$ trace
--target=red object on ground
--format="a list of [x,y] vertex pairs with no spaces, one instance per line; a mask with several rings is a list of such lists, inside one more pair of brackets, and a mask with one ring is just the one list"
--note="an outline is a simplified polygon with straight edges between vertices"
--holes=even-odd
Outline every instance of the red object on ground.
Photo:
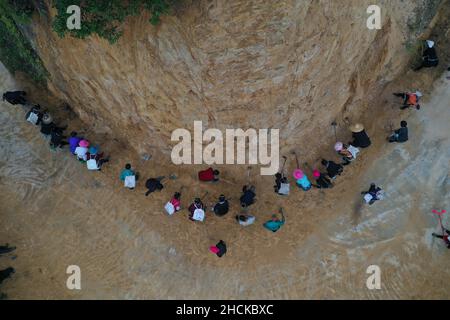
[[213,181],[214,179],[214,170],[211,168],[209,168],[209,169],[201,171],[198,174],[200,182],[201,181]]

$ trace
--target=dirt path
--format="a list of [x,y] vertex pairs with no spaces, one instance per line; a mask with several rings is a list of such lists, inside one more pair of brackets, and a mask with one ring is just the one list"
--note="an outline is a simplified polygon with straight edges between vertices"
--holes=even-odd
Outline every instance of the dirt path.
[[[186,209],[174,217],[164,216],[162,206],[181,183],[190,187],[183,199],[184,208],[195,194],[202,194],[206,187],[195,181],[195,168],[188,174],[179,173],[180,178],[170,183],[164,192],[145,199],[140,189],[133,192],[123,189],[117,178],[124,159],[115,160],[100,173],[90,173],[65,151],[51,152],[47,143],[33,126],[24,121],[24,111],[19,107],[0,103],[0,240],[17,246],[16,259],[0,258],[0,268],[12,265],[17,271],[13,278],[1,286],[10,298],[52,299],[61,298],[192,298],[196,299],[259,298],[449,298],[449,269],[450,253],[440,241],[433,240],[430,235],[439,226],[430,209],[447,207],[449,198],[449,171],[450,139],[448,123],[450,116],[450,97],[449,80],[442,79],[436,86],[432,100],[424,104],[421,112],[412,112],[408,118],[411,133],[410,142],[404,145],[387,146],[376,162],[366,153],[340,181],[336,188],[324,195],[316,190],[306,194],[296,189],[284,205],[287,212],[287,224],[278,234],[271,234],[259,226],[276,210],[280,200],[271,191],[273,182],[271,177],[254,179],[261,196],[252,213],[257,216],[257,223],[246,229],[240,228],[233,220],[233,215],[238,209],[233,207],[233,213],[222,219],[210,216],[204,226],[187,221]],[[235,184],[211,186],[209,203],[224,190],[235,199],[244,180],[239,168],[224,168],[224,172]],[[359,193],[372,181],[382,184],[387,192],[387,199],[371,207],[361,206]],[[80,265],[82,272],[82,290],[74,292],[66,289],[66,267],[72,264]],[[367,267],[372,264],[379,265],[382,271],[382,291],[370,291],[365,287]],[[222,238],[230,245],[226,258],[219,259],[208,252],[207,247]],[[0,91],[14,87],[14,83],[1,65],[0,74]],[[162,168],[152,163],[139,165],[145,176],[157,174]],[[384,144],[378,140],[375,149]]]

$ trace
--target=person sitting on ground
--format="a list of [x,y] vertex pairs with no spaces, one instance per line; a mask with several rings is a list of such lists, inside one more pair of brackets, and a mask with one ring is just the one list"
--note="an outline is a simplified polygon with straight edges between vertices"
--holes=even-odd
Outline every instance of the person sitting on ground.
[[6,101],[13,105],[21,104],[23,105],[27,104],[26,93],[25,91],[8,91],[3,94],[3,101]]
[[121,171],[119,179],[124,182],[125,186],[131,190],[135,189],[135,184],[139,177],[139,175],[133,170],[132,169],[131,164],[127,163],[125,166],[125,168]]
[[389,137],[389,141],[390,143],[397,142],[402,143],[408,141],[408,129],[407,125],[408,125],[406,121],[401,121],[401,128],[398,129],[394,131],[394,134]]
[[278,215],[272,215],[272,219],[263,224],[264,227],[269,230],[273,232],[277,232],[285,223],[285,218],[284,213],[282,207],[281,209],[280,207],[279,212],[281,215],[281,220],[276,216]]
[[290,185],[288,180],[286,176],[285,178],[282,173],[278,173],[276,174],[275,175],[275,181],[274,190],[277,194],[284,195],[289,195],[290,191]]
[[46,136],[52,135],[51,134],[53,130],[59,131],[62,135],[63,131],[67,128],[67,126],[63,127],[60,127],[56,126],[51,115],[47,112],[43,115],[41,123],[41,128],[40,132]]
[[181,193],[176,191],[172,198],[167,204],[166,202],[165,208],[166,212],[170,215],[172,215],[176,212],[178,212],[181,208]]
[[423,50],[422,57],[422,64],[413,70],[417,71],[421,69],[424,68],[438,67],[439,61],[434,45],[435,45],[434,41],[429,40],[425,40],[425,49]]
[[278,172],[278,173],[275,174],[275,182],[274,189],[275,193],[279,193],[278,192],[281,186],[281,182],[283,178],[282,174]]
[[64,146],[70,144],[66,141],[66,137],[62,134],[64,133],[59,129],[61,128],[53,127],[51,133],[51,137],[50,144],[51,148],[63,148]]
[[179,192],[175,192],[174,195],[170,201],[174,207],[174,208],[176,212],[180,210],[181,208],[181,193]]
[[84,162],[88,160],[87,159],[88,148],[90,144],[91,143],[87,140],[83,139],[79,142],[77,149],[76,147],[74,154],[78,157],[77,158],[80,162]]
[[229,203],[225,196],[223,194],[219,196],[218,203],[215,204],[213,208],[214,213],[218,216],[221,217],[227,214],[229,210]]
[[82,138],[77,136],[77,132],[73,131],[72,131],[70,135],[70,137],[68,141],[69,145],[70,152],[73,154],[75,154],[75,151],[78,146],[79,142],[83,139]]
[[188,209],[189,211],[189,219],[192,221],[203,221],[205,217],[205,214],[206,208],[200,198],[195,198],[194,202],[190,205]]
[[109,157],[105,158],[103,157],[105,153],[99,153],[97,148],[93,146],[91,146],[86,154],[87,162],[86,162],[88,170],[94,170],[101,171],[102,165],[105,163],[109,162]]
[[15,273],[15,269],[11,267],[9,267],[3,270],[0,270],[0,285],[4,280],[8,279],[11,275]]
[[331,179],[335,179],[337,176],[342,174],[343,170],[343,166],[334,162],[335,161],[328,161],[324,159],[322,159],[321,164],[326,167],[327,173],[327,174]]
[[43,112],[42,114],[40,105],[34,105],[27,113],[25,117],[26,120],[31,123],[37,125],[41,124],[41,123],[43,116]]
[[251,205],[255,202],[256,193],[255,192],[255,187],[253,186],[247,186],[246,184],[243,188],[242,192],[243,192],[242,196],[240,198],[240,202],[242,207],[247,207]]
[[41,128],[40,132],[46,136],[50,135],[52,130],[54,127],[53,119],[49,113],[45,112],[43,115],[41,122]]
[[165,178],[163,177],[159,177],[157,178],[150,178],[147,180],[145,185],[148,190],[145,194],[145,196],[147,196],[151,193],[157,191],[161,191],[164,187],[161,182]]
[[370,205],[371,205],[375,203],[375,201],[382,200],[383,198],[383,190],[379,187],[377,187],[375,183],[371,183],[369,190],[361,192],[362,195],[364,195],[364,201]]
[[316,181],[317,184],[313,186],[319,189],[325,189],[332,188],[333,186],[331,181],[323,174],[317,170],[314,170],[313,172],[313,176]]
[[341,164],[344,166],[349,165],[352,161],[356,159],[357,156],[360,151],[359,149],[351,145],[346,145],[341,142],[337,142],[335,145],[335,149],[342,158],[344,162]]
[[11,252],[15,250],[17,248],[15,247],[10,247],[8,243],[4,246],[0,246],[0,255],[2,254],[6,254]]
[[435,233],[432,233],[432,236],[438,238],[442,239],[449,250],[450,248],[450,240],[449,238],[450,234],[450,230],[444,228],[443,231],[445,231],[445,234],[443,235],[439,235]]
[[394,96],[401,97],[403,100],[403,106],[399,109],[403,110],[406,109],[410,107],[415,107],[419,111],[421,107],[419,103],[420,98],[424,95],[419,91],[413,92],[415,93],[407,92],[393,93]]
[[211,246],[210,249],[210,251],[218,256],[219,258],[226,254],[227,250],[227,248],[225,242],[222,240],[220,240],[215,246]]
[[256,219],[255,216],[247,214],[240,214],[235,216],[236,221],[242,226],[248,226],[254,223]]
[[307,191],[311,189],[312,187],[312,185],[307,176],[302,170],[298,169],[297,168],[294,172],[294,178],[296,179],[296,183],[298,187],[305,191]]
[[351,124],[350,129],[352,133],[353,141],[348,143],[348,144],[358,148],[367,148],[371,145],[371,141],[368,135],[365,130],[364,126],[362,124],[358,123],[353,125],[352,126]]
[[213,168],[209,168],[206,170],[200,171],[198,174],[199,179],[200,181],[209,182],[215,182],[219,181],[219,179],[218,177],[220,173],[218,170],[214,170]]

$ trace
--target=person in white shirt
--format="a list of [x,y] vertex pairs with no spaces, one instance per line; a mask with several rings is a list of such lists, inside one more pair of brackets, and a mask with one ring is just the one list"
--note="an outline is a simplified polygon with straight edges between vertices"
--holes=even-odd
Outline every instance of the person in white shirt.
[[88,148],[84,147],[78,146],[75,150],[74,154],[77,156],[78,160],[83,161],[87,161],[87,156]]

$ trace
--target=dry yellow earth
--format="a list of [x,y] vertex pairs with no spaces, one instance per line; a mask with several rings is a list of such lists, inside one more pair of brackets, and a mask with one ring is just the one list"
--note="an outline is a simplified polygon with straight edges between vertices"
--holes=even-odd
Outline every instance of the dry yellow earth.
[[[35,127],[25,121],[22,107],[0,102],[0,244],[8,242],[17,247],[16,258],[0,257],[0,269],[12,265],[17,272],[0,287],[11,299],[59,299],[64,298],[111,299],[208,299],[251,298],[274,299],[313,298],[328,299],[354,298],[387,299],[408,298],[449,298],[450,252],[441,241],[431,238],[431,232],[440,230],[431,209],[448,209],[450,188],[449,171],[450,139],[448,122],[450,118],[450,82],[442,77],[425,101],[420,112],[413,110],[403,112],[410,124],[410,141],[402,145],[386,145],[378,129],[372,149],[364,151],[356,163],[347,168],[334,189],[324,193],[314,190],[307,193],[296,190],[285,200],[272,193],[272,177],[260,177],[253,173],[251,180],[257,185],[258,203],[250,210],[257,218],[256,224],[244,229],[234,222],[233,216],[238,210],[236,202],[241,186],[246,181],[245,166],[221,168],[226,181],[213,186],[200,184],[195,180],[198,167],[176,168],[161,163],[157,157],[147,162],[133,161],[144,177],[177,172],[178,179],[169,181],[164,192],[145,198],[142,184],[134,191],[124,190],[118,178],[119,170],[129,159],[126,149],[110,148],[105,141],[104,149],[112,153],[112,159],[102,172],[90,173],[66,151],[51,152],[48,145]],[[209,214],[204,224],[193,223],[187,219],[186,207],[195,195],[201,195],[207,189],[211,192],[205,202],[210,203],[222,192],[234,198],[232,213],[221,219]],[[362,205],[360,193],[373,181],[384,187],[387,198],[370,207]],[[260,226],[281,204],[285,207],[287,223],[278,233],[272,234]],[[164,214],[163,205],[182,184],[187,187],[182,199],[184,209],[171,218]],[[66,268],[70,265],[80,265],[82,276],[82,291],[71,291],[66,288]],[[367,266],[377,264],[382,270],[382,289],[371,291],[366,288]],[[220,260],[208,251],[208,247],[220,239],[227,241],[229,252]],[[1,91],[18,87],[1,65]],[[446,217],[443,222],[450,228],[450,220]]]

